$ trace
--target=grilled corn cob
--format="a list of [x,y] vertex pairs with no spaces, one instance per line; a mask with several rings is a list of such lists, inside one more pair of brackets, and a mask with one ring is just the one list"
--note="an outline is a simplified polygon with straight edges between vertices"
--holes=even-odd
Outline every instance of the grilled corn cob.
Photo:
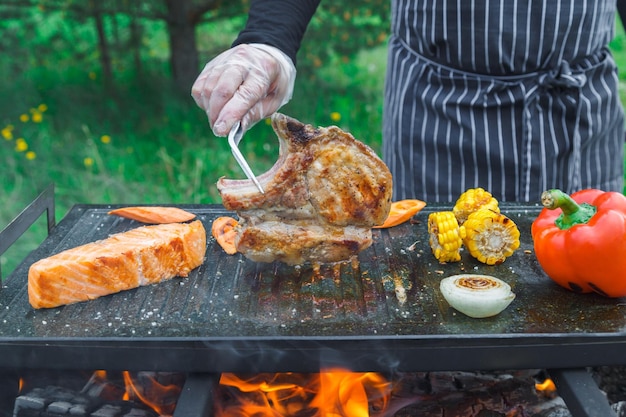
[[471,214],[460,228],[460,235],[464,243],[470,254],[481,262],[490,265],[501,264],[507,257],[511,256],[520,245],[520,233],[515,223],[510,219],[504,215],[492,210],[483,208]]
[[460,195],[453,208],[454,215],[455,215],[459,224],[462,225],[467,219],[470,214],[481,208],[487,208],[499,213],[498,201],[487,191],[482,188],[473,188],[467,190]]
[[459,225],[452,211],[432,212],[428,218],[428,222],[429,242],[433,253],[437,260],[441,262],[455,262],[460,260],[460,250],[462,245],[462,241],[459,232]]

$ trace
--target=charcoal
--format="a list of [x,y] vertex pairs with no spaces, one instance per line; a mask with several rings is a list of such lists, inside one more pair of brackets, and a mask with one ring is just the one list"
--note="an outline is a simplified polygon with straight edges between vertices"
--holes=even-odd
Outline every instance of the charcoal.
[[87,405],[83,404],[75,404],[77,405],[73,405],[69,411],[69,415],[72,416],[86,416],[88,412],[87,409]]
[[620,401],[616,403],[615,403],[611,406],[617,417],[626,417],[626,401]]
[[50,413],[62,414],[60,415],[68,414],[70,409],[73,407],[73,403],[66,401],[55,401],[48,406],[46,410]]
[[128,401],[105,401],[101,398],[87,395],[78,391],[56,386],[48,386],[44,387],[38,387],[16,398],[12,417],[158,417],[157,413],[147,409],[143,405]]
[[[100,405],[101,401],[98,399],[87,397],[75,391],[63,387],[53,386],[47,386],[45,387],[38,387],[16,398],[13,413],[14,417],[28,417],[32,415],[49,417],[66,416],[83,416]],[[38,412],[35,414],[31,413],[34,411]]]
[[15,411],[24,410],[44,410],[49,402],[43,393],[44,390],[40,388],[36,388],[27,395],[22,395],[17,398],[15,402]]
[[97,410],[91,413],[90,417],[118,417],[120,416],[122,412],[122,407],[118,406],[108,405],[108,404],[101,407]]
[[129,411],[121,417],[149,417],[153,415],[151,412],[143,409],[133,408],[133,409]]

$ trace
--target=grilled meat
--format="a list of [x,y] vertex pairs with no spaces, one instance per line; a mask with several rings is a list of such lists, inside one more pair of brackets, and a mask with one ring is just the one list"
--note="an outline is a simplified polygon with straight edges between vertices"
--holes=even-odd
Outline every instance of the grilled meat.
[[371,227],[383,223],[390,209],[392,188],[392,177],[387,167],[374,151],[336,126],[316,128],[277,112],[272,118],[272,126],[280,141],[279,159],[271,169],[258,177],[266,193],[260,194],[250,180],[220,179],[217,185],[225,207],[238,213],[240,219],[237,229],[236,248],[253,261],[270,262],[277,260],[290,264],[301,264],[308,261],[321,263],[343,261],[369,246],[372,242]]

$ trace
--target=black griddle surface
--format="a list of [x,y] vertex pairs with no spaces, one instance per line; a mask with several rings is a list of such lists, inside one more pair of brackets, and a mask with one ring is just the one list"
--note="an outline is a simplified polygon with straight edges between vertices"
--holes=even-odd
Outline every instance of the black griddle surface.
[[[626,301],[591,294],[581,295],[560,288],[544,275],[534,256],[529,227],[539,211],[538,205],[501,204],[502,211],[519,225],[522,243],[520,249],[499,267],[480,264],[464,252],[461,263],[439,264],[430,252],[426,223],[428,212],[450,208],[430,205],[415,217],[415,222],[384,230],[374,230],[374,245],[360,254],[357,262],[315,269],[310,265],[293,267],[278,263],[264,264],[225,254],[209,233],[215,217],[232,214],[217,206],[195,205],[179,206],[194,213],[202,220],[208,233],[206,261],[186,278],[179,278],[77,304],[52,309],[34,310],[27,301],[27,275],[29,266],[40,258],[141,225],[106,213],[115,206],[76,205],[37,250],[31,253],[5,282],[0,293],[0,366],[41,367],[77,367],[135,369],[224,371],[248,370],[252,365],[273,371],[288,367],[293,371],[314,369],[324,362],[348,363],[352,368],[451,369],[512,368],[554,366],[555,361],[566,366],[624,363],[626,340]],[[509,283],[518,297],[501,315],[485,319],[472,319],[450,308],[439,292],[439,282],[443,277],[460,273],[491,274]]]

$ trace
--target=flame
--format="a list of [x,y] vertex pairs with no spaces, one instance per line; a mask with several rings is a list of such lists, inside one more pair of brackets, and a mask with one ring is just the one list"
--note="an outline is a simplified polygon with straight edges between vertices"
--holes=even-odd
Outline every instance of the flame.
[[310,416],[331,417],[351,416],[358,417],[370,416],[370,410],[383,411],[387,408],[391,393],[391,384],[381,374],[369,372],[359,373],[339,368],[325,370],[317,374],[298,374],[292,373],[260,374],[245,378],[234,374],[226,373],[221,375],[220,383],[221,387],[232,387],[227,392],[232,396],[230,401],[218,401],[216,416],[248,416],[252,415],[275,416],[283,416],[296,415],[304,410],[311,411]]
[[539,396],[545,398],[553,399],[558,395],[556,387],[552,379],[546,378],[543,382],[535,384],[535,388]]
[[[110,375],[104,370],[97,370],[92,373],[90,384],[101,385],[106,384],[112,381],[118,389],[109,391],[109,400],[115,400],[134,401],[138,403],[142,403],[150,408],[161,416],[171,416],[175,410],[176,402],[182,389],[181,385],[174,383],[166,385],[161,384],[154,375],[154,373],[146,372],[132,373],[128,371],[123,371],[115,377]],[[116,384],[117,380],[121,385],[123,379],[123,386]]]
[[92,377],[97,379],[98,380],[103,381],[107,379],[107,372],[104,370],[97,370],[93,373]]
[[176,405],[176,401],[181,391],[181,387],[175,384],[167,385],[162,384],[154,378],[142,378],[141,383],[137,383],[134,377],[127,371],[122,372],[126,388],[126,392],[123,398],[125,400],[135,399],[148,406],[161,415],[172,415]]
[[548,393],[555,392],[556,392],[556,387],[553,381],[549,378],[547,378],[541,383],[536,383],[535,385],[535,389],[539,391],[544,391]]

